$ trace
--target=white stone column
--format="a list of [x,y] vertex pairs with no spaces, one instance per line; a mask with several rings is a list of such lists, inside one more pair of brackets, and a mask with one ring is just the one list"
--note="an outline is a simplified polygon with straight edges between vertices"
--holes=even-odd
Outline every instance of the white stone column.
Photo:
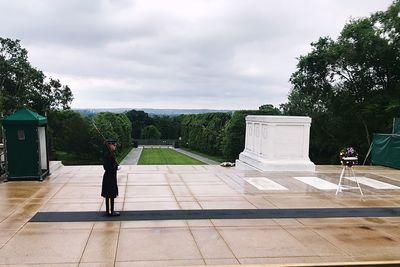
[[264,171],[315,171],[315,165],[309,160],[309,136],[310,132],[311,118],[307,117],[291,116],[256,116],[251,115],[246,117],[246,134],[245,149],[239,156],[239,160],[235,161],[238,167],[252,167]]

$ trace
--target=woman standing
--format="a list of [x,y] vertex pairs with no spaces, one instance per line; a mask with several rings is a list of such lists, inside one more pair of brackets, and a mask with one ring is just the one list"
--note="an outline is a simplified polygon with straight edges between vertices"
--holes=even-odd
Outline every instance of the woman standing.
[[114,211],[114,200],[118,195],[117,175],[117,171],[120,168],[117,162],[115,157],[116,145],[116,141],[112,139],[108,139],[104,142],[106,142],[107,150],[104,156],[103,161],[103,165],[105,172],[103,176],[101,196],[105,198],[106,207],[106,211],[108,216],[119,216],[121,213]]

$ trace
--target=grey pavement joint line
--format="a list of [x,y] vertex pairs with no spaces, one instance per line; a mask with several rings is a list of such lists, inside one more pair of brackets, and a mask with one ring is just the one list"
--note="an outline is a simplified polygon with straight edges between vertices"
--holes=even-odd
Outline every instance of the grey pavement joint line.
[[91,236],[92,235],[95,224],[96,223],[93,223],[91,228],[89,234],[85,243],[85,245],[82,251],[82,253],[79,260],[79,262],[80,264],[82,260],[87,247]]
[[[119,226],[118,231],[117,241],[115,253],[113,265],[114,267],[116,266],[119,242],[120,242],[120,235],[122,226],[122,222],[119,222]],[[127,172],[126,177],[125,186],[124,197],[122,205],[121,211],[123,213],[126,200],[127,193],[128,187],[128,183],[129,175]]]
[[234,257],[239,264],[240,262],[238,258],[233,250],[229,245],[228,243],[220,232],[218,228],[215,224],[213,220],[210,220],[211,223],[215,229],[215,230],[223,241],[227,247]]
[[[195,243],[200,255],[201,255],[203,263],[206,265],[206,262],[203,253],[202,253],[199,245],[193,233],[187,220],[185,220],[185,223],[189,231],[192,238]],[[171,191],[174,197],[174,198],[178,205],[181,210],[182,208],[182,207],[180,203],[177,199],[175,194],[170,184],[169,183],[169,188]]]
[[[93,223],[91,228],[89,234],[85,243],[85,245],[82,251],[82,253],[79,259],[79,264],[81,263],[82,259],[88,244],[94,228],[95,223]],[[60,192],[62,188],[64,188],[67,184],[69,182],[65,182],[63,186],[62,185],[58,191],[54,194],[53,193],[53,197],[59,192]],[[68,179],[68,181],[72,179],[72,177]],[[49,199],[46,203],[51,199],[50,197]]]
[[[328,239],[321,235],[313,229],[307,226],[303,226],[303,228],[307,229],[307,230],[312,232],[321,238],[326,242],[337,249],[342,252],[347,256],[351,256],[348,252],[339,246],[328,240]],[[302,244],[302,240],[290,232],[288,227],[283,227],[285,226],[280,225],[281,229],[298,241]],[[298,221],[299,223],[299,220],[295,220]],[[320,255],[317,256],[320,257]],[[303,225],[301,222],[300,223]],[[313,257],[312,255],[311,257]]]
[[116,250],[115,253],[113,265],[115,267],[116,265],[118,253],[118,247],[120,242],[119,238],[120,240],[120,235],[122,226],[122,222],[119,222],[119,226],[117,240]]
[[188,192],[190,192],[191,195],[195,200],[201,208],[202,210],[203,208],[201,204],[194,193],[193,192],[190,188],[186,182],[179,173],[179,176],[183,183],[186,188],[187,188]]

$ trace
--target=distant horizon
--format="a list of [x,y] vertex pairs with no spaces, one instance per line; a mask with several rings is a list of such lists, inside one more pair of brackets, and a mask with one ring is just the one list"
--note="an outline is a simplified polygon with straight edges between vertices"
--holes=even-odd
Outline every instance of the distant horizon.
[[128,110],[141,110],[145,109],[152,110],[224,110],[222,111],[243,110],[241,109],[227,109],[209,108],[144,108],[132,107],[127,108],[123,107],[117,108],[112,107],[112,108],[103,107],[89,108],[83,108],[79,107],[81,108],[70,108],[73,110],[116,110],[123,110],[121,109]]
[[151,115],[167,115],[172,116],[186,114],[200,114],[216,112],[216,113],[221,112],[221,113],[228,112],[233,112],[238,110],[226,109],[184,109],[162,108],[73,108],[71,109],[79,113],[84,116],[101,112],[109,112],[120,113],[132,110],[142,111]]

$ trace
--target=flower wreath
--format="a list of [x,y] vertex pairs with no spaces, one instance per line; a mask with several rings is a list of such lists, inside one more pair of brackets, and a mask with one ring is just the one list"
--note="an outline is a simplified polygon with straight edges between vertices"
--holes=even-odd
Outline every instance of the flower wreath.
[[[342,165],[345,165],[350,167],[358,163],[358,154],[354,148],[352,147],[346,147],[348,148],[343,148],[340,152],[339,158]],[[350,158],[352,159],[349,159]]]

